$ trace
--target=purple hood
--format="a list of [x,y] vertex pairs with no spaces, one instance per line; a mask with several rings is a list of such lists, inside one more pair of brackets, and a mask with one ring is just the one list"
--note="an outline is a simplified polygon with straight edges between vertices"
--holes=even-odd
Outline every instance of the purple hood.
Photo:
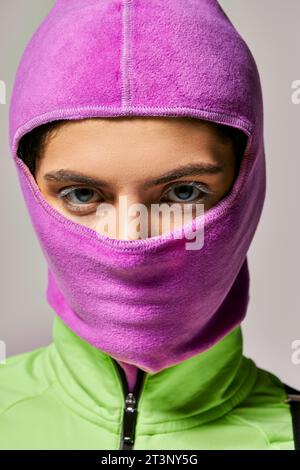
[[[58,0],[31,39],[22,56],[16,76],[10,107],[10,144],[27,206],[49,267],[48,300],[60,317],[82,338],[121,361],[155,372],[209,348],[241,322],[246,313],[249,296],[249,275],[246,255],[261,216],[266,188],[265,161],[263,137],[263,108],[261,86],[256,64],[249,49],[216,0]],[[205,214],[205,245],[200,251],[183,251],[183,241],[170,236],[131,242],[109,239],[69,220],[49,206],[39,191],[34,179],[17,154],[19,139],[35,127],[53,120],[132,115],[141,116],[190,116],[236,127],[247,133],[248,142],[238,176],[230,193]],[[168,276],[161,275],[160,264],[168,271]],[[73,273],[80,274],[77,280]]]

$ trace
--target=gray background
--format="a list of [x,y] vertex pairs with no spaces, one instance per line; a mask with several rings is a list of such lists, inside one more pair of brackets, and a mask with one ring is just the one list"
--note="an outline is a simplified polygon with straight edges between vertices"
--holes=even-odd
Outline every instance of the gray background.
[[[300,387],[300,365],[292,364],[292,341],[300,338],[300,265],[299,232],[300,227],[298,206],[300,161],[299,142],[300,105],[293,104],[291,100],[291,85],[294,80],[300,80],[299,46],[300,42],[300,0],[220,0],[221,5],[252,51],[260,72],[264,98],[265,120],[265,144],[267,164],[267,196],[261,220],[248,254],[251,280],[250,291],[250,302],[246,318],[242,323],[245,355],[253,358],[259,366],[272,372],[294,387]],[[8,105],[15,72],[24,47],[37,27],[53,5],[54,0],[0,0],[0,80],[7,82],[7,105],[0,105],[1,199],[1,231],[0,236],[1,258],[0,281],[1,293],[0,340],[5,341],[7,356],[25,352],[52,342],[52,324],[54,313],[45,300],[46,280],[46,265],[31,226],[8,147]]]

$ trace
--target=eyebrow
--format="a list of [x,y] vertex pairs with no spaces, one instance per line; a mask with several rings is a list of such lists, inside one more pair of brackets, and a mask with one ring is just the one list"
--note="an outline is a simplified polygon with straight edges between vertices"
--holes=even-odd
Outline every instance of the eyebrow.
[[59,170],[55,170],[47,173],[43,176],[44,180],[61,182],[66,181],[71,181],[79,183],[87,184],[88,185],[108,187],[109,186],[107,182],[103,180],[96,178],[88,176],[79,172],[72,171],[68,170],[61,169]]
[[[186,176],[197,176],[207,174],[217,174],[223,171],[223,165],[207,163],[201,163],[197,164],[192,164],[181,166],[166,173],[156,178],[147,180],[143,185],[143,189],[147,189],[154,186],[158,185]],[[59,182],[66,181],[71,181],[94,186],[107,187],[110,185],[104,180],[88,176],[81,173],[68,170],[61,169],[59,170],[55,170],[44,175],[44,179],[50,181],[55,181]]]
[[198,164],[192,164],[181,166],[176,169],[170,171],[156,178],[146,181],[143,187],[146,189],[153,186],[161,184],[186,176],[197,176],[207,174],[217,174],[223,171],[223,165],[219,165],[207,163],[200,163]]

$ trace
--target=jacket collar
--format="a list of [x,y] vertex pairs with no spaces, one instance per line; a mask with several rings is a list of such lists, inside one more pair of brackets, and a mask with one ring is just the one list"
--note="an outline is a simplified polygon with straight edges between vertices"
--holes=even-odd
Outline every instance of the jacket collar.
[[[240,403],[250,392],[256,380],[257,368],[253,361],[243,355],[243,341],[241,328],[239,325],[208,350],[154,374],[146,373],[140,370],[134,392],[138,399],[138,431],[147,433],[180,429],[204,423],[222,416]],[[88,410],[90,415],[102,413],[103,419],[110,423],[109,428],[113,429],[112,423],[119,422],[123,411],[126,392],[127,394],[125,373],[117,361],[106,353],[95,348],[78,336],[56,315],[53,324],[53,342],[50,349],[50,359],[55,380],[59,382],[68,403],[75,403]]]

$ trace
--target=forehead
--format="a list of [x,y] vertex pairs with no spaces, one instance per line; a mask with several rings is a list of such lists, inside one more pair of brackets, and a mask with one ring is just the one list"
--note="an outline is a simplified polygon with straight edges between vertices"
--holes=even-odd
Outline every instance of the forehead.
[[131,159],[134,154],[148,162],[156,155],[161,158],[169,154],[173,155],[187,153],[192,154],[200,151],[213,152],[219,149],[223,150],[224,144],[228,145],[228,141],[219,136],[214,123],[192,119],[183,118],[141,117],[101,118],[72,121],[65,123],[54,131],[47,140],[47,152],[66,155],[69,151],[74,155],[79,152],[86,154],[96,153],[100,156],[107,154],[111,157],[122,154],[124,158]]
[[50,133],[51,141],[59,142],[64,141],[66,145],[79,140],[87,142],[101,141],[103,146],[108,144],[114,146],[130,144],[151,143],[152,146],[157,144],[179,145],[184,144],[188,146],[211,140],[222,144],[227,143],[228,139],[224,139],[224,135],[220,134],[216,123],[185,117],[176,118],[170,117],[132,117],[102,118],[94,118],[65,122],[60,125]]
[[131,171],[142,166],[147,175],[155,166],[156,170],[166,167],[166,171],[173,163],[188,163],[206,159],[216,163],[221,163],[230,151],[230,140],[220,133],[219,124],[190,117],[123,116],[121,117],[80,119],[80,120],[53,121],[37,128],[22,138],[21,152],[26,162],[34,172],[35,163],[43,157],[43,165],[52,166],[76,166],[80,163],[83,170],[88,166],[102,165],[102,173],[107,167],[114,171],[126,170]]

